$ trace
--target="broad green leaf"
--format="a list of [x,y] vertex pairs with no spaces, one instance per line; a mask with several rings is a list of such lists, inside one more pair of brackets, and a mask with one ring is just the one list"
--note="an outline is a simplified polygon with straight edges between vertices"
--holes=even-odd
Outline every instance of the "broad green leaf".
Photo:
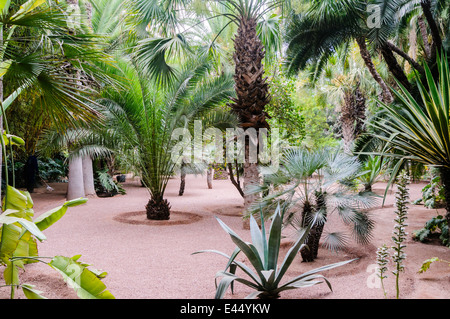
[[2,15],[6,15],[8,13],[10,4],[10,0],[0,0],[0,11],[4,14]]
[[56,269],[63,277],[66,283],[75,290],[78,296],[83,299],[114,299],[114,297],[106,288],[105,284],[90,270],[71,258],[62,256],[55,256],[49,264],[52,268]]
[[27,13],[40,6],[46,2],[46,0],[30,0],[21,5],[20,9],[13,15],[12,19],[16,18],[21,15]]
[[4,271],[3,275],[5,282],[6,285],[19,285],[19,278],[17,266],[13,263],[11,262],[7,262],[7,266]]
[[68,207],[72,207],[80,205],[86,202],[88,200],[84,198],[78,198],[80,199],[75,199],[67,202],[60,206],[52,209],[42,214],[35,219],[34,222],[41,231],[46,229],[52,225],[64,216],[67,211]]
[[23,211],[27,208],[27,196],[17,189],[13,187],[8,185],[6,188],[6,196],[4,196],[3,201],[3,209],[4,211],[8,209],[13,209],[18,211],[18,217],[24,217]]
[[41,241],[45,240],[46,236],[42,233],[35,223],[29,221],[23,218],[14,217],[10,216],[6,216],[4,214],[0,215],[0,223],[2,223],[8,225],[16,223],[18,223],[37,238]]
[[[12,60],[5,60],[1,62],[0,63],[0,77],[3,77],[7,72],[12,63]],[[0,4],[1,6],[1,2]],[[0,9],[1,11],[1,7]]]
[[21,285],[24,295],[25,295],[27,299],[48,299],[40,294],[43,292],[35,289],[34,290],[34,285],[28,284],[23,284]]

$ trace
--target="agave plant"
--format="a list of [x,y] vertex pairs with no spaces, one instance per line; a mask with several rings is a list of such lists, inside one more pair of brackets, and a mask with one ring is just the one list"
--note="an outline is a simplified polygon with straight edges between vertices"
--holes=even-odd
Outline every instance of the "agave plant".
[[[228,262],[224,271],[220,271],[216,274],[216,278],[222,278],[217,286],[215,298],[222,299],[229,286],[235,281],[243,284],[255,290],[245,298],[251,298],[268,299],[279,298],[281,292],[294,289],[308,287],[324,282],[326,282],[331,291],[332,289],[330,282],[322,275],[317,273],[347,264],[355,259],[340,262],[320,267],[306,272],[298,276],[283,283],[281,282],[283,278],[299,251],[303,246],[309,231],[309,227],[303,230],[302,234],[292,246],[287,253],[281,265],[278,264],[282,234],[282,221],[285,210],[278,206],[272,218],[272,222],[267,236],[264,224],[264,217],[261,211],[261,229],[259,228],[258,223],[254,217],[250,215],[250,228],[252,243],[247,243],[221,220],[216,218],[223,229],[230,235],[231,239],[237,246],[231,256],[216,250],[205,250],[194,253],[213,252],[228,258]],[[255,270],[253,270],[245,264],[236,260],[236,256],[242,251],[245,255]],[[250,280],[236,275],[237,268],[241,269],[244,273],[250,277]]]

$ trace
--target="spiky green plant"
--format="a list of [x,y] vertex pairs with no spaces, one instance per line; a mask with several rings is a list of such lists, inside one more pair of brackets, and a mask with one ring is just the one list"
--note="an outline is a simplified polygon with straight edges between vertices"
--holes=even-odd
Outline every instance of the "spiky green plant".
[[[330,282],[322,275],[317,273],[347,264],[355,259],[340,262],[320,267],[306,272],[282,284],[281,281],[300,250],[304,246],[304,242],[308,234],[310,227],[304,229],[302,234],[288,251],[281,265],[278,265],[278,256],[279,258],[284,209],[282,209],[278,206],[273,216],[268,236],[267,236],[264,224],[264,218],[261,211],[261,229],[259,228],[258,223],[254,217],[250,215],[250,228],[252,243],[247,243],[221,220],[216,217],[220,225],[230,236],[233,242],[237,246],[231,256],[216,250],[205,250],[196,252],[193,254],[204,252],[214,252],[229,259],[224,271],[220,271],[216,274],[216,278],[222,277],[217,288],[215,298],[221,299],[230,285],[235,281],[239,282],[255,290],[246,297],[248,298],[271,299],[280,297],[280,292],[288,290],[312,286],[323,282],[327,283],[328,287],[332,290]],[[254,271],[244,263],[236,260],[236,257],[241,250],[245,255],[255,270]],[[244,273],[250,277],[250,281],[235,274],[236,268],[240,268]]]
[[416,100],[399,82],[400,91],[393,91],[401,104],[397,106],[381,103],[383,109],[388,116],[384,118],[379,117],[369,124],[381,133],[374,135],[379,139],[387,143],[383,152],[377,154],[399,159],[391,174],[395,178],[405,160],[411,160],[439,168],[441,180],[444,188],[444,194],[446,201],[446,219],[450,221],[450,96],[450,69],[447,55],[443,55],[438,61],[439,80],[435,81],[429,67],[425,64],[426,82],[417,81],[421,98]]

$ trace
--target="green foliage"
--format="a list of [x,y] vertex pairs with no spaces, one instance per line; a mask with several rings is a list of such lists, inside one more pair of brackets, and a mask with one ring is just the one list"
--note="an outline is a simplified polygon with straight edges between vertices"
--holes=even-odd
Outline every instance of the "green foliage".
[[68,166],[63,159],[55,158],[38,158],[38,165],[39,175],[44,181],[51,182],[61,182],[63,178],[67,176],[68,170]]
[[[217,287],[215,298],[221,299],[230,285],[235,281],[243,284],[255,290],[246,298],[258,298],[262,299],[275,298],[279,298],[279,293],[286,290],[308,287],[324,282],[326,282],[331,291],[331,285],[327,279],[322,275],[317,273],[347,264],[355,259],[332,264],[313,269],[295,277],[282,284],[281,281],[295,258],[302,247],[309,231],[309,228],[304,230],[302,234],[288,251],[281,265],[278,265],[278,259],[280,251],[280,244],[282,236],[282,223],[284,212],[279,205],[273,215],[268,236],[266,233],[263,214],[260,214],[261,230],[253,216],[250,216],[250,228],[252,243],[247,243],[242,239],[222,221],[216,217],[220,225],[230,236],[232,241],[237,246],[231,256],[216,250],[206,250],[195,253],[209,252],[216,253],[229,259],[224,271],[220,271],[216,274],[216,278],[222,278]],[[240,252],[244,253],[255,271],[245,264],[235,259]],[[236,275],[237,268],[241,269],[250,279]]]
[[298,102],[297,104],[294,97],[296,93],[296,82],[291,78],[286,78],[280,73],[275,73],[272,77],[269,90],[271,97],[270,103],[265,108],[267,112],[271,117],[268,121],[271,128],[278,128],[280,132],[281,138],[291,146],[299,146],[306,133],[305,130],[305,120],[302,114]]
[[427,242],[433,237],[438,237],[441,241],[443,245],[450,247],[450,243],[449,226],[447,220],[441,215],[437,215],[426,222],[423,228],[413,232],[413,238],[421,242]]
[[422,203],[423,203],[425,207],[430,208],[438,208],[442,206],[445,201],[444,188],[440,180],[440,176],[436,176],[431,179],[430,183],[423,187],[421,191],[423,196],[412,203],[416,205]]
[[430,267],[432,263],[437,262],[442,262],[447,263],[450,267],[450,262],[445,260],[443,260],[437,257],[433,257],[433,258],[428,259],[424,261],[421,267],[418,272],[419,274],[422,273],[426,272]]
[[126,192],[124,188],[116,181],[113,178],[107,171],[107,169],[103,169],[105,170],[100,170],[95,173],[94,183],[95,189],[97,193],[104,194],[109,196],[113,196],[117,194],[125,194]]
[[336,114],[333,108],[327,104],[325,98],[321,95],[316,90],[304,87],[298,89],[293,97],[295,103],[300,111],[300,115],[304,123],[305,133],[301,145],[309,149],[315,149],[321,147],[330,147],[337,146],[338,142],[333,135],[333,125],[336,121]]
[[[47,238],[42,232],[55,223],[64,216],[68,208],[80,205],[88,200],[81,198],[65,202],[64,204],[40,215],[34,219],[33,202],[28,192],[20,191],[11,186],[7,186],[6,192],[3,203],[3,212],[0,216],[1,229],[0,250],[0,264],[6,267],[3,272],[3,277],[5,281],[5,286],[11,288],[11,298],[14,298],[16,288],[21,288],[27,298],[34,299],[43,299],[43,296],[29,284],[20,282],[19,275],[19,268],[23,269],[27,263],[38,262],[44,263],[56,269],[62,259],[67,261],[68,257],[56,256],[48,263],[44,261],[47,257],[38,257],[37,241],[43,241]],[[103,287],[100,278],[95,273],[88,269],[86,264],[82,264],[73,259],[73,266],[69,269],[69,273],[63,274],[63,278],[67,279],[68,276],[77,282],[78,285],[72,285],[81,298],[89,297],[102,298],[114,298],[108,291],[104,291],[102,295],[98,293],[99,287]],[[78,278],[78,272],[82,273],[82,277]],[[85,293],[78,293],[80,289]]]
[[362,169],[365,173],[360,175],[357,179],[362,182],[366,190],[371,191],[372,185],[376,183],[380,178],[382,173],[385,168],[385,166],[383,162],[383,158],[380,156],[370,156],[363,162]]
[[[286,203],[286,208],[290,210],[286,217],[285,223],[290,225],[299,231],[308,224],[310,220],[316,220],[318,224],[323,226],[331,214],[337,214],[339,218],[348,229],[350,234],[358,243],[366,244],[371,240],[374,223],[367,209],[376,205],[378,198],[373,192],[356,192],[355,187],[355,182],[361,173],[361,165],[356,157],[350,156],[332,148],[322,148],[309,151],[302,148],[293,148],[283,152],[280,162],[280,168],[274,173],[266,173],[264,177],[265,184],[248,186],[248,193],[264,195],[251,205],[251,211],[256,212],[262,208],[264,212],[272,212],[280,201]],[[328,232],[323,245],[331,250],[338,251],[347,245],[349,234],[342,231]],[[306,212],[304,207],[309,207],[310,211]],[[260,172],[265,173],[263,166]]]

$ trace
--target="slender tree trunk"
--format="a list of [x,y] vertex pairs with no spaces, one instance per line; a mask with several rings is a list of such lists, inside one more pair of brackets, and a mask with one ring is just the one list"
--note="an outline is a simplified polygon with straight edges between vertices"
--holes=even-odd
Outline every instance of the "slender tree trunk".
[[[310,229],[309,233],[306,238],[305,243],[306,244],[300,251],[302,258],[303,262],[310,262],[314,261],[314,252],[313,248],[314,242],[314,238],[316,237],[316,233],[317,225],[313,225]],[[313,213],[313,207],[307,200],[304,204],[302,214],[302,226],[305,227],[307,226],[311,217]]]
[[326,199],[326,193],[319,191],[315,192],[315,193],[317,204],[316,203],[317,208],[315,208],[319,211],[322,210],[322,213],[324,220],[316,225],[315,233],[314,235],[312,247],[312,251],[314,259],[316,259],[318,255],[318,250],[320,245],[320,241],[326,221],[327,214]]
[[376,69],[374,65],[369,51],[367,48],[365,38],[361,37],[356,39],[357,44],[358,44],[361,56],[365,64],[375,81],[378,83],[382,90],[382,99],[384,103],[388,104],[392,103],[394,99],[392,94],[389,88],[380,75]]
[[436,57],[436,52],[440,52],[440,51],[442,47],[442,40],[440,34],[439,29],[431,11],[431,0],[422,0],[421,3],[422,10],[424,14],[426,20],[428,24],[430,29],[433,42],[432,41],[431,50],[430,54],[431,52],[430,60],[434,61]]
[[[263,78],[264,70],[262,60],[264,57],[264,48],[256,32],[256,18],[241,17],[234,43],[235,51],[233,57],[235,64],[235,89],[237,97],[230,105],[233,111],[239,116],[241,127],[245,130],[249,128],[254,128],[258,134],[260,128],[265,128],[269,129],[269,125],[266,120],[268,116],[265,110],[265,106],[269,103],[270,99],[266,78]],[[244,191],[250,184],[259,183],[259,172],[257,168],[257,163],[250,163],[248,159],[248,151],[246,142],[245,153],[244,174]],[[244,214],[255,199],[255,195],[250,195],[244,194]],[[248,228],[248,221],[243,223],[244,228]]]
[[212,184],[213,174],[213,169],[210,164],[209,166],[208,164],[207,173],[207,183],[208,189],[212,189],[213,188]]
[[424,48],[424,50],[426,57],[427,60],[431,59],[431,47],[428,40],[428,34],[426,26],[422,16],[418,16],[418,22],[420,33],[421,35]]
[[85,196],[92,197],[96,197],[96,193],[94,183],[93,162],[91,157],[90,156],[86,156],[82,158],[83,175],[83,179]]
[[411,92],[412,87],[402,68],[398,63],[392,51],[387,44],[383,44],[381,47],[381,53],[389,69],[389,70],[398,81],[410,92]]
[[180,179],[181,181],[180,183],[179,196],[182,196],[184,194],[186,178],[186,170],[184,168],[185,164],[183,163],[181,166],[181,175]]
[[341,108],[341,114],[339,119],[341,124],[343,143],[344,141],[344,151],[347,155],[351,153],[351,146],[354,139],[354,126],[355,120],[353,112],[355,102],[353,92],[347,89],[344,95],[344,102]]
[[83,172],[83,162],[81,157],[77,156],[70,159],[69,162],[68,185],[67,196],[67,200],[71,200],[76,198],[85,197],[84,187]]

